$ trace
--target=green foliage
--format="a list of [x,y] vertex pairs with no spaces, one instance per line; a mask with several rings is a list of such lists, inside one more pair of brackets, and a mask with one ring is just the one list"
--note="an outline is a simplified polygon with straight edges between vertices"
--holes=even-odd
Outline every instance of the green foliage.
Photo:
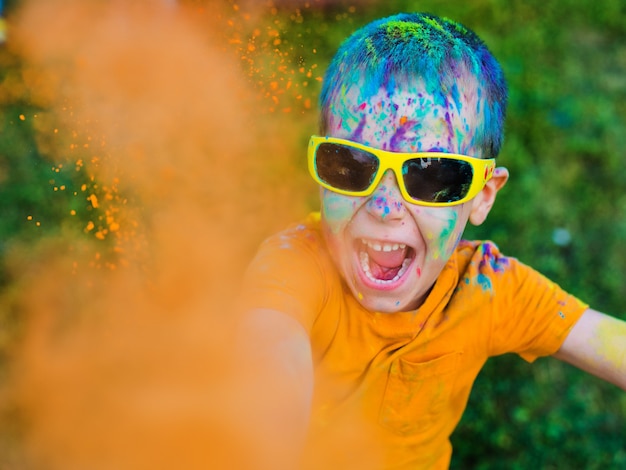
[[[486,41],[503,64],[511,90],[506,142],[499,161],[511,170],[511,179],[485,225],[468,231],[468,236],[494,239],[505,252],[520,258],[598,309],[626,318],[621,299],[625,279],[626,200],[625,161],[622,154],[626,141],[626,64],[625,23],[615,19],[624,16],[624,3],[619,1],[570,2],[515,2],[507,15],[505,7],[498,11]],[[481,373],[462,421],[453,438],[455,449],[453,468],[622,468],[626,461],[623,432],[626,427],[626,398],[620,390],[548,358],[529,366],[514,356],[493,359]]]
[[[24,94],[5,93],[4,102],[0,109],[0,214],[0,260],[4,257],[14,241],[29,243],[47,236],[57,234],[64,224],[68,224],[70,211],[88,204],[78,202],[76,195],[81,184],[78,177],[78,171],[62,170],[62,164],[56,164],[42,154],[41,130],[37,131],[37,125],[46,119],[46,112],[29,102]],[[7,90],[10,74],[19,74],[20,70],[17,64],[7,66],[0,74],[0,79]],[[0,60],[6,64],[14,60],[6,50],[0,50]],[[5,281],[6,273],[0,270],[0,287]],[[74,225],[83,222],[75,221]]]

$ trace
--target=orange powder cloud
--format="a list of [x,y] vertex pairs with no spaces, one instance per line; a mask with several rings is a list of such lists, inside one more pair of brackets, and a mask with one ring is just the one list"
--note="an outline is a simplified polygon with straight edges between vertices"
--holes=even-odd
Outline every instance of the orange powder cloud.
[[24,83],[41,109],[38,127],[41,150],[55,162],[55,169],[85,178],[74,190],[87,220],[81,230],[64,229],[61,235],[42,240],[40,246],[19,250],[9,262],[15,279],[10,306],[23,321],[23,330],[3,393],[3,416],[10,416],[16,445],[6,465],[51,469],[253,468],[254,464],[242,449],[264,446],[242,432],[247,418],[238,407],[237,390],[231,379],[237,364],[231,363],[232,329],[238,277],[261,237],[306,212],[298,197],[285,197],[300,192],[302,178],[287,155],[295,151],[291,128],[278,116],[274,133],[268,133],[267,110],[253,108],[261,103],[225,38],[230,36],[219,6],[195,8],[174,7],[171,2],[52,0],[27,2],[12,20],[9,45],[25,61]]

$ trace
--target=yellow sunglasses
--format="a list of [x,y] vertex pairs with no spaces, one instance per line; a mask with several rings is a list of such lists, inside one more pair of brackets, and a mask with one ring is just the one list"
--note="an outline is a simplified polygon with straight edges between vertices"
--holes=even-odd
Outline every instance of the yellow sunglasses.
[[407,153],[392,152],[373,148],[348,140],[330,137],[311,136],[308,149],[308,164],[309,172],[318,184],[325,188],[340,194],[351,196],[367,196],[373,193],[388,168],[394,171],[402,195],[406,201],[417,205],[439,207],[461,204],[470,200],[478,194],[493,175],[495,167],[495,159],[482,159],[464,155],[435,152]]

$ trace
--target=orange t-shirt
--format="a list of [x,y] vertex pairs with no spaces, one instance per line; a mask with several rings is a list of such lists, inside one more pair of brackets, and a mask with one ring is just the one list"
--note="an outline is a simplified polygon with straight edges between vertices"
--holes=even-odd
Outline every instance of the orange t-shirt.
[[363,308],[344,284],[326,249],[317,216],[313,214],[307,220],[273,236],[262,244],[247,273],[244,300],[245,308],[269,308],[295,317],[309,333],[316,370],[313,413],[311,420],[311,450],[304,465],[310,468],[448,469],[451,453],[450,436],[461,417],[477,374],[489,357],[511,352],[518,354],[528,361],[556,352],[575,323],[587,306],[535,271],[513,258],[503,256],[493,243],[462,241],[444,268],[424,304],[414,311],[391,313],[372,312]]

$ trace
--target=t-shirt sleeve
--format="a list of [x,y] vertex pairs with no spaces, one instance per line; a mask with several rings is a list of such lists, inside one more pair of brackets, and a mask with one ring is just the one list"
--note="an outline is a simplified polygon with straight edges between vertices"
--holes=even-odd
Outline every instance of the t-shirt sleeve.
[[510,352],[515,352],[527,361],[532,362],[538,357],[554,354],[560,347],[570,331],[588,306],[536,271],[513,258],[507,258],[507,267],[500,275],[494,277],[498,283],[498,301],[495,306],[495,319],[491,348],[494,355]]
[[263,242],[247,269],[245,274],[239,301],[240,309],[244,311],[255,309],[271,309],[290,315],[302,324],[309,333],[323,301],[324,283],[320,259],[319,233],[304,226],[299,226],[275,235]]

